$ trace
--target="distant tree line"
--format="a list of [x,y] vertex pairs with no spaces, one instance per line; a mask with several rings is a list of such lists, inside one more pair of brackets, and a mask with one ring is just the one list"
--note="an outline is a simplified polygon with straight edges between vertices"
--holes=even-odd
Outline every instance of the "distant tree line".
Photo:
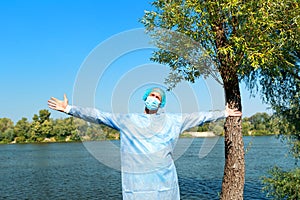
[[[23,143],[46,142],[67,142],[78,141],[101,140],[119,139],[119,132],[104,125],[93,124],[73,117],[69,117],[61,119],[53,119],[49,117],[51,113],[47,110],[40,110],[38,114],[34,114],[32,121],[28,121],[28,119],[24,117],[15,124],[10,118],[0,118],[0,143]],[[276,134],[280,131],[276,127],[276,122],[277,124],[279,119],[265,113],[257,113],[252,116],[244,118],[242,124],[243,135],[271,135]],[[191,131],[197,131],[201,132],[208,131],[212,131],[218,135],[223,135],[223,128],[222,121],[219,122],[207,123],[201,126],[191,129]]]
[[24,117],[15,124],[14,124],[12,120],[8,118],[0,118],[0,143],[23,143],[46,142],[69,142],[73,141],[96,140],[119,139],[119,135],[116,130],[110,128],[106,126],[89,123],[80,119],[70,117],[62,119],[53,119],[49,117],[51,113],[47,110],[40,110],[39,113],[34,115],[31,122],[26,118]]
[[[262,113],[258,112],[250,117],[244,117],[242,123],[242,132],[244,136],[254,136],[271,135],[275,135],[279,134],[279,118],[272,115],[270,115],[264,112]],[[206,123],[204,125],[197,127],[195,127],[187,131],[191,131],[204,132],[209,131],[213,132],[218,135],[223,135],[224,133],[223,125],[224,121],[221,120],[216,122]]]

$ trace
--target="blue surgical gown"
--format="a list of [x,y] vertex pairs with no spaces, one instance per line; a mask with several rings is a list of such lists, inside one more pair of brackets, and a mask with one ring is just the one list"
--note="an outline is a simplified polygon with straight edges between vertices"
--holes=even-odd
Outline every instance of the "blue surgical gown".
[[202,124],[206,122],[220,119],[225,117],[225,111],[207,112],[201,112],[186,114],[160,113],[154,114],[138,114],[134,113],[128,114],[117,114],[104,112],[91,108],[82,108],[74,106],[69,107],[68,114],[94,123],[103,124],[120,131],[121,175],[122,173],[122,194],[124,200],[179,200],[180,198],[177,174],[172,156],[179,134],[188,129]]

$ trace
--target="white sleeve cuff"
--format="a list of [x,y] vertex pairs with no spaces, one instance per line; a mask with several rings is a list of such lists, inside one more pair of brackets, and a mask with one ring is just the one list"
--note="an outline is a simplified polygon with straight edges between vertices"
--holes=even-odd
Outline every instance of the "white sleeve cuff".
[[68,104],[66,108],[65,108],[64,112],[68,114],[70,111],[71,110],[71,106],[69,105]]

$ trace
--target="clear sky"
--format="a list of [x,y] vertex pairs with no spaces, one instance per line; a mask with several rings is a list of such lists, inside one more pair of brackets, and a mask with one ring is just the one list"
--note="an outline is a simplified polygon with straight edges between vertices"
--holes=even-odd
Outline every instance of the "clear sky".
[[[72,96],[74,92],[74,87],[84,65],[84,61],[88,59],[94,49],[117,34],[144,27],[138,20],[143,16],[144,10],[149,10],[151,7],[148,0],[105,1],[95,0],[47,0],[43,1],[37,0],[7,0],[0,2],[0,92],[0,118],[5,117],[11,118],[15,122],[23,117],[30,119],[41,109],[47,109],[47,100],[52,96],[60,98],[66,93],[72,104]],[[145,80],[150,82],[157,67],[161,77],[166,70],[161,66],[150,62],[149,58],[152,51],[148,49],[143,49],[137,52],[125,54],[113,62],[99,82],[94,93],[96,107],[110,111],[125,104],[130,104],[128,109],[135,112],[142,109],[143,105],[139,97],[147,86]],[[262,104],[259,98],[250,98],[249,92],[241,85],[244,116],[249,116],[257,112],[264,112],[267,106]],[[209,96],[203,95],[208,92],[203,80],[199,80],[193,85],[188,87],[196,91],[196,99],[201,108],[206,108],[206,101]],[[168,103],[173,99],[177,104],[169,104],[168,111],[179,105],[183,107],[190,102],[189,96],[184,88],[177,94],[169,93]],[[116,51],[125,43],[121,43],[108,51]],[[63,117],[64,115],[51,111],[53,117]],[[97,63],[105,59],[99,55]],[[76,84],[88,84],[88,77],[85,83],[80,82]],[[127,43],[133,43],[131,38]],[[160,82],[154,79],[155,83]],[[121,100],[126,96],[125,101]],[[136,84],[141,84],[140,88]],[[186,96],[186,100],[181,100]]]

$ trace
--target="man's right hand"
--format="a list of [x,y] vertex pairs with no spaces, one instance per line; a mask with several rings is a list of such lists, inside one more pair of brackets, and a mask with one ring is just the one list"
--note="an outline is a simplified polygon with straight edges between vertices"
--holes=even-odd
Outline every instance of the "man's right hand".
[[68,100],[66,96],[66,94],[64,94],[64,99],[63,101],[61,100],[56,99],[58,98],[50,97],[52,98],[48,100],[48,107],[51,109],[63,112],[65,112],[65,110],[68,104]]

